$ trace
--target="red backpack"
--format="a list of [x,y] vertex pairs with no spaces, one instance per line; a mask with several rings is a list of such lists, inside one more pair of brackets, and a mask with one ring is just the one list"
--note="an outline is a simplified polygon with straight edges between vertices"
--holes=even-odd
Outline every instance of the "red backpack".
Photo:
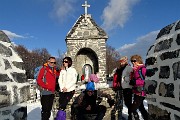
[[113,88],[115,88],[115,89],[119,87],[120,87],[121,83],[116,79],[118,78],[117,75],[118,77],[117,72],[115,72],[115,74],[113,76]]

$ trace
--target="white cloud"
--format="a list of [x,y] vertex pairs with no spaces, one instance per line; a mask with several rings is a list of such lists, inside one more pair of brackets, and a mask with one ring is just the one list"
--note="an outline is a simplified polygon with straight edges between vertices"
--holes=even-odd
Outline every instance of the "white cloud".
[[124,25],[127,21],[131,15],[131,10],[136,3],[140,1],[141,0],[110,0],[110,2],[109,2],[107,7],[104,9],[102,17],[103,23],[103,25],[102,25],[105,30],[109,31],[117,27],[123,27]]
[[136,42],[131,44],[126,44],[119,48],[118,50],[122,56],[126,56],[125,55],[129,57],[132,55],[137,54],[141,55],[144,59],[146,56],[146,54],[151,45],[153,45],[155,42],[156,37],[159,32],[159,30],[155,31],[153,31],[147,34],[136,39]]
[[17,39],[21,38],[19,39],[25,38],[27,38],[21,35],[19,35],[10,31],[6,30],[1,30],[11,39]]
[[58,19],[58,21],[62,22],[66,20],[68,16],[73,16],[73,12],[74,13],[76,9],[75,10],[75,6],[74,4],[78,1],[76,0],[54,0],[54,4],[52,14],[51,12],[51,17]]
[[132,47],[136,45],[136,43],[131,43],[133,44],[127,44],[123,45],[120,49],[124,50]]

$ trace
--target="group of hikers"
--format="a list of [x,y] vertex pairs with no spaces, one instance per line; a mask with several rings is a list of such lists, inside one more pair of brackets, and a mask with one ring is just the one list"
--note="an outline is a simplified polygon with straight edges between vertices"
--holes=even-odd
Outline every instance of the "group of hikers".
[[[42,106],[41,111],[41,120],[48,120],[50,119],[52,107],[55,95],[56,81],[58,81],[59,92],[59,106],[57,114],[55,120],[66,120],[66,107],[68,103],[72,98],[75,92],[76,85],[77,79],[78,74],[75,68],[72,67],[72,61],[71,57],[67,57],[63,58],[63,66],[59,70],[56,65],[56,57],[50,57],[40,70],[37,77],[37,84],[40,91],[40,101]],[[146,95],[144,88],[144,79],[146,72],[146,68],[140,55],[133,55],[130,59],[133,66],[129,65],[127,56],[121,57],[119,61],[119,66],[117,67],[113,76],[113,90],[116,92],[120,90],[122,91],[124,102],[128,109],[128,120],[133,120],[131,119],[139,120],[139,116],[137,110],[139,109],[144,120],[148,120],[148,114],[144,107],[143,101]],[[86,89],[78,96],[74,102],[71,107],[71,116],[76,116],[71,119],[80,120],[86,120],[89,118],[85,115],[91,114],[95,114],[94,120],[102,120],[105,115],[106,111],[106,106],[100,105],[97,101],[98,99],[103,97],[107,98],[107,102],[108,102],[110,107],[113,107],[116,103],[110,94],[104,92],[95,88],[95,82],[98,82],[96,75],[96,80],[90,79],[86,82]],[[90,118],[93,119],[93,116]]]

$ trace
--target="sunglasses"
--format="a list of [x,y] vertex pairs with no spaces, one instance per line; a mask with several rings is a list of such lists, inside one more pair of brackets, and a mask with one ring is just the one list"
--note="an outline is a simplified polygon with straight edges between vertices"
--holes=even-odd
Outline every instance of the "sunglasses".
[[56,64],[56,62],[49,62],[52,64]]
[[93,91],[92,91],[88,91],[86,92],[93,93]]
[[136,60],[131,60],[131,62],[136,62]]
[[68,61],[63,61],[63,63],[68,63]]

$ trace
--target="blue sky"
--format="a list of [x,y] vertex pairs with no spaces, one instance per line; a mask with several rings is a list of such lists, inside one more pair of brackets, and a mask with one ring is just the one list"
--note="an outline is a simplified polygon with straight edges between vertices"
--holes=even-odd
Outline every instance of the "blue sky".
[[[155,41],[156,36],[160,29],[180,19],[180,0],[86,0],[92,6],[88,10],[88,14],[91,14],[96,23],[100,26],[105,30],[109,37],[107,44],[119,50],[121,55],[126,55],[139,54],[145,56],[147,50]],[[84,14],[84,8],[80,5],[84,4],[84,0],[1,0],[0,9],[0,30],[3,30],[10,38],[13,43],[23,45],[30,50],[38,48],[46,48],[51,54],[55,56],[58,54],[58,49],[62,52],[66,52],[65,38],[68,32],[72,27],[81,14]]]

